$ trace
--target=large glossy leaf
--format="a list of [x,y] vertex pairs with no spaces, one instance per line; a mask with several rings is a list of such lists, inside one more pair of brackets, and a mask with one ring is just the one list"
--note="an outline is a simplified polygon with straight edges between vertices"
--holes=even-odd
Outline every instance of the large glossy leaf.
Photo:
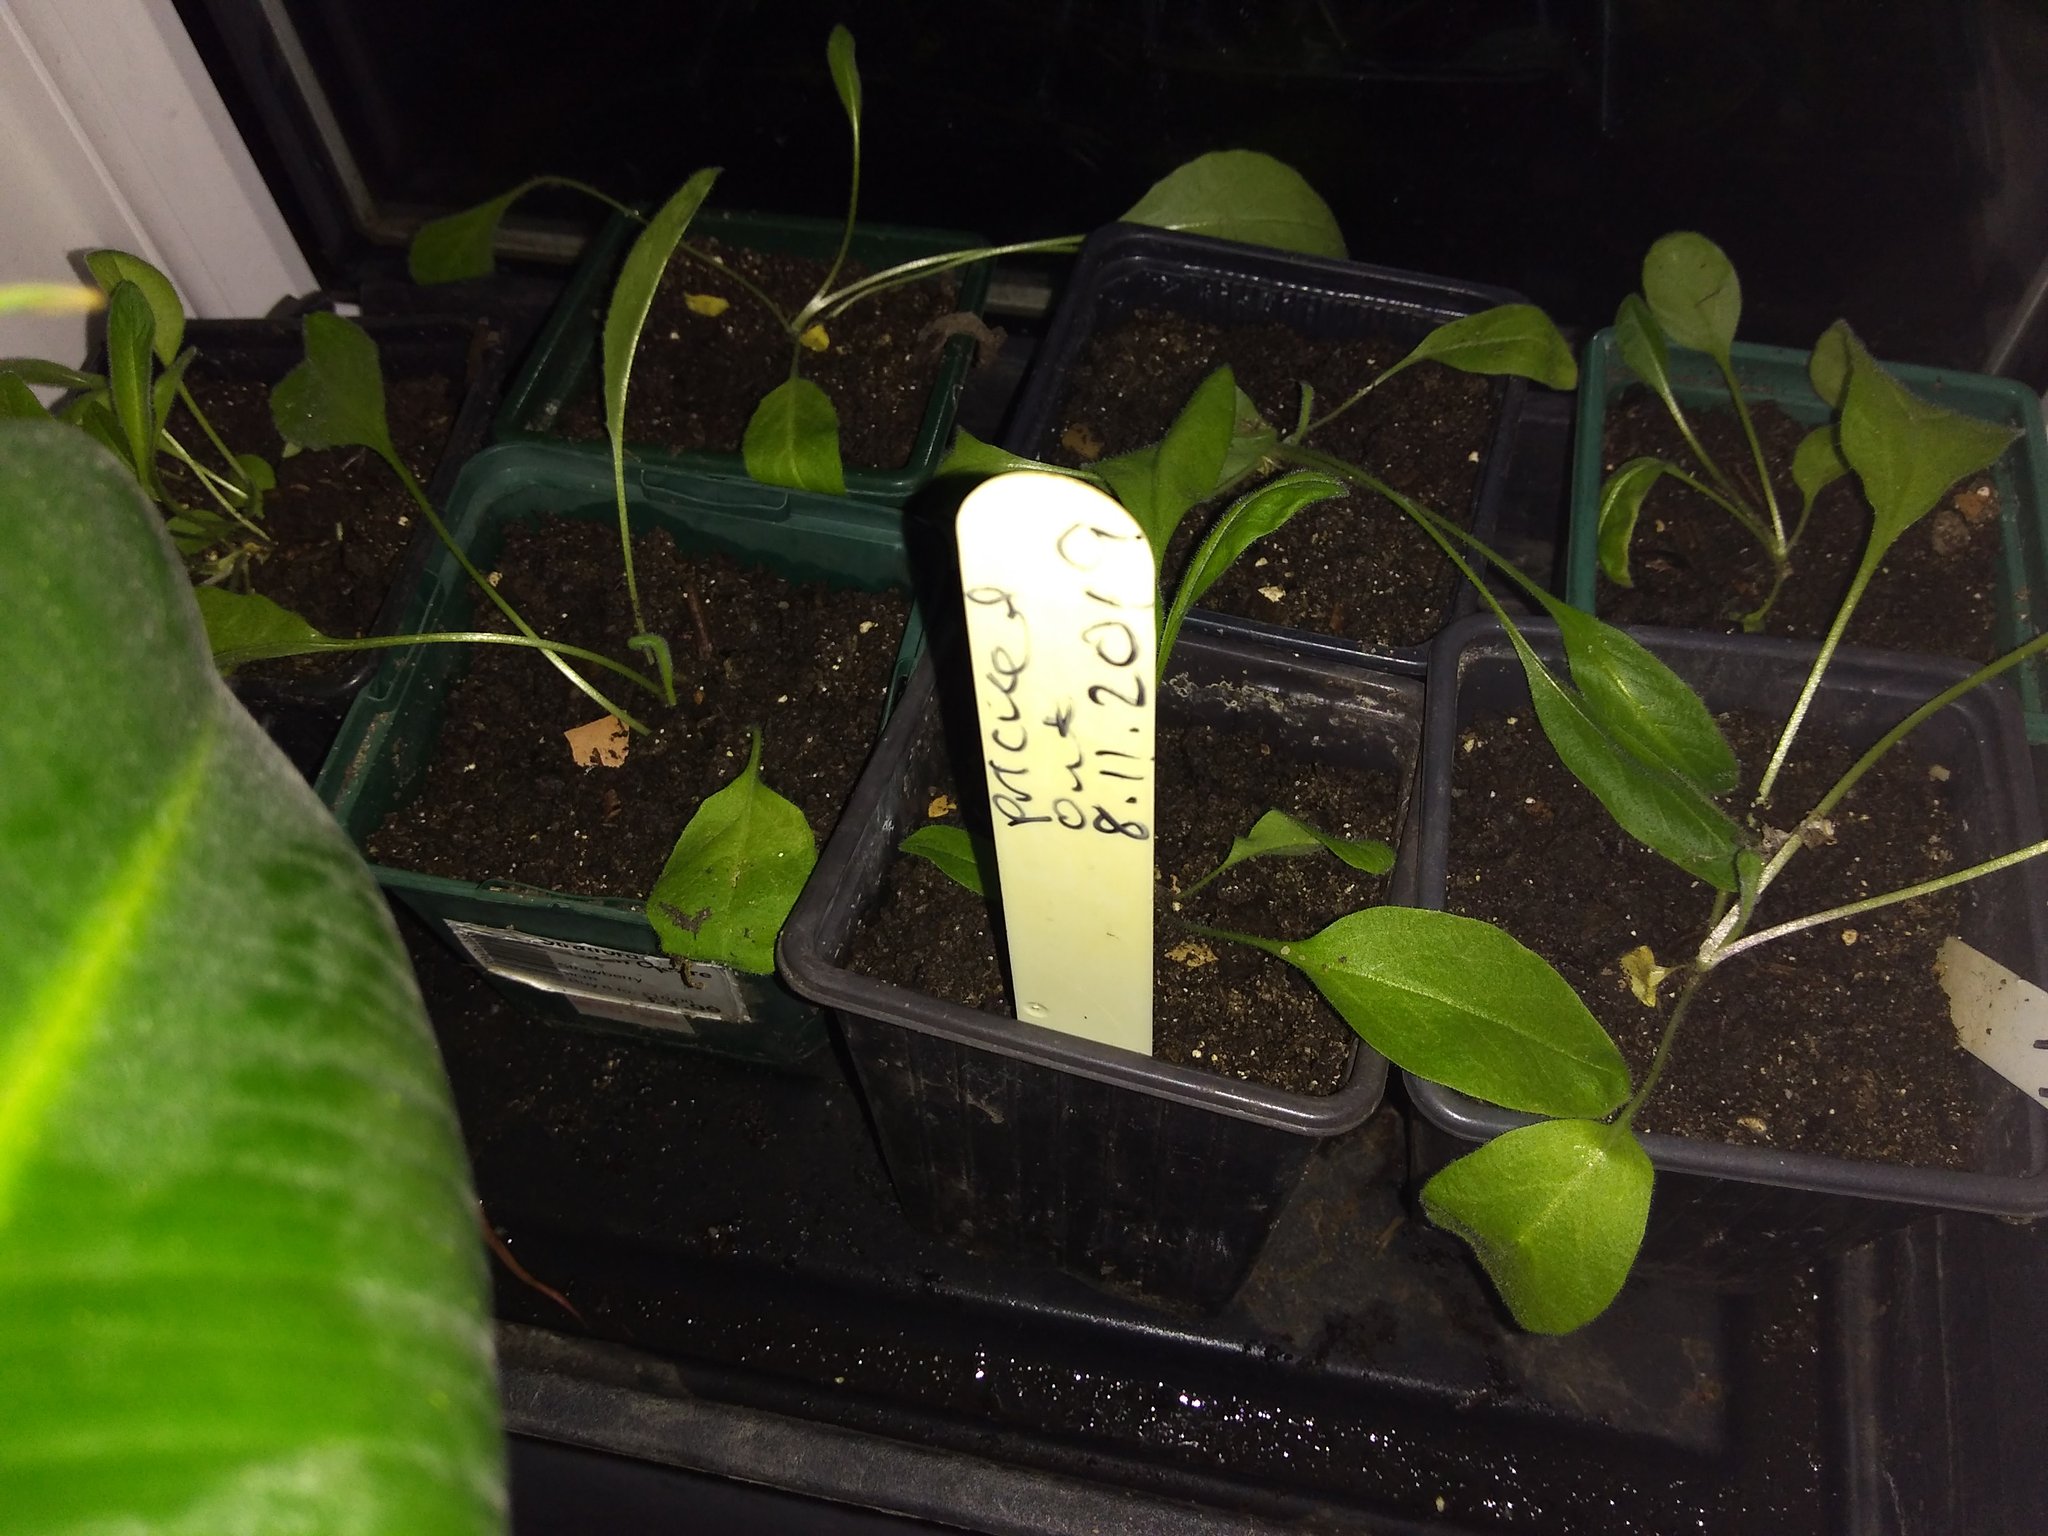
[[2019,434],[2015,430],[1943,409],[1915,397],[1871,358],[1854,336],[1844,333],[1851,366],[1840,419],[1840,445],[1844,457],[1857,473],[1874,514],[1866,561],[1874,562],[1897,538],[1930,511],[1953,484],[1992,465]]
[[1658,658],[1622,630],[1559,602],[1547,606],[1559,627],[1574,685],[1578,688],[1587,715],[1600,728],[1638,756],[1680,775],[1710,796],[1726,795],[1738,785],[1739,770],[1734,753],[1699,695]]
[[184,306],[175,288],[166,275],[145,260],[120,250],[102,249],[86,253],[85,262],[103,292],[111,298],[114,289],[124,280],[135,284],[149,305],[154,325],[153,344],[158,361],[168,367],[182,347],[185,323]]
[[1669,340],[1705,353],[1726,365],[1739,323],[1742,304],[1740,283],[1731,262],[1714,242],[1694,232],[1674,232],[1655,241],[1645,258],[1642,270],[1642,293],[1648,307]]
[[137,480],[148,490],[155,491],[156,421],[152,401],[154,318],[149,304],[138,285],[128,281],[118,282],[109,296],[106,341],[111,406]]
[[625,405],[635,351],[649,309],[668,262],[720,173],[716,167],[696,171],[648,222],[628,252],[614,286],[602,333],[603,390],[607,428],[613,447],[615,474],[623,453]]
[[1598,724],[1581,698],[1556,680],[1516,632],[1509,631],[1523,667],[1538,720],[1566,768],[1596,796],[1625,831],[1684,870],[1723,891],[1736,889],[1734,859],[1741,840],[1736,826],[1699,787],[1674,772],[1643,760]]
[[1276,530],[1308,506],[1344,494],[1345,486],[1333,477],[1315,472],[1299,472],[1276,479],[1239,499],[1218,519],[1197,550],[1182,577],[1162,626],[1158,651],[1162,676],[1187,613],[1252,543]]
[[840,452],[837,414],[830,400],[816,384],[804,378],[788,378],[759,403],[743,435],[743,457],[749,476],[764,484],[833,495],[845,495],[844,471]]
[[1421,1198],[1428,1219],[1468,1241],[1520,1326],[1538,1333],[1563,1334],[1584,1326],[1607,1308],[1630,1273],[1645,1230],[1654,1179],[1652,1164],[1629,1129],[1580,1119],[1552,1121],[1507,1132],[1441,1170],[1425,1184]]
[[1430,359],[1462,371],[1478,374],[1522,376],[1561,390],[1575,389],[1578,375],[1576,360],[1552,321],[1541,309],[1529,304],[1507,304],[1443,324],[1426,336],[1403,363]]
[[755,974],[773,973],[775,939],[818,859],[815,838],[801,810],[768,787],[760,778],[761,740],[757,731],[746,766],[735,780],[706,799],[685,827],[648,900],[648,916],[666,952],[685,959],[722,964]]
[[380,358],[375,341],[354,321],[328,312],[311,312],[301,321],[306,357],[273,388],[270,405],[274,425],[286,442],[313,449],[353,446],[367,447],[391,463],[398,459],[389,435]]
[[1666,461],[1652,457],[1638,457],[1621,464],[1608,478],[1601,491],[1597,522],[1598,554],[1601,568],[1614,584],[1630,588],[1633,584],[1629,558],[1634,533],[1645,497],[1670,467]]
[[1126,221],[1342,260],[1347,255],[1341,232],[1329,207],[1296,171],[1272,157],[1253,151],[1229,150],[1210,153],[1184,164],[1156,183],[1121,217]]
[[484,1276],[463,1146],[410,967],[379,891],[334,821],[213,674],[185,576],[131,477],[99,447],[68,427],[0,423],[0,511],[10,555],[0,563],[0,666],[10,701],[0,721],[0,1355],[0,1521],[9,1531],[487,1533],[503,1523],[502,1477]]
[[1620,1106],[1630,1089],[1629,1074],[1618,1050],[1566,981],[1536,954],[1490,924],[1446,913],[1383,905],[1347,915],[1306,940],[1253,942],[1301,970],[1366,1041],[1403,1069],[1507,1108],[1552,1115],[1603,1115]]
[[1191,508],[1215,494],[1236,429],[1238,389],[1228,366],[1213,371],[1197,388],[1160,444],[1095,463],[1093,469],[1145,532],[1156,562],[1161,559],[1179,521]]

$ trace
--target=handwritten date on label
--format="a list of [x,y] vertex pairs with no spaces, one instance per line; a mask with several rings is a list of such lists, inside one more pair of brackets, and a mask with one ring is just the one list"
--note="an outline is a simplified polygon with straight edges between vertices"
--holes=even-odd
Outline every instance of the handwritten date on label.
[[1152,963],[1155,575],[1149,544],[1131,516],[1102,492],[1068,477],[1022,472],[991,478],[964,499],[957,527],[964,599],[998,868],[1020,1018],[1149,1054]]

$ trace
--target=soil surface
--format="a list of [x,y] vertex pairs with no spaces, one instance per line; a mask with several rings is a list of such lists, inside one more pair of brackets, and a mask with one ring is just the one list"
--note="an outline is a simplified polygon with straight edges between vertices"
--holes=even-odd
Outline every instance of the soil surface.
[[[1851,644],[1987,660],[1997,654],[1995,602],[2000,510],[1996,488],[1988,474],[1962,483],[1894,545],[1859,605],[1845,638]],[[1595,608],[1611,622],[1739,632],[1741,618],[1769,594],[1773,571],[1764,550],[1721,508],[1696,491],[1665,476],[1645,500],[1630,555],[1634,588],[1619,588],[1599,574]],[[1772,607],[1763,633],[1816,641],[1826,634],[1862,555],[1870,527],[1871,513],[1852,474],[1822,491],[1794,552],[1792,574]],[[1661,456],[1710,484],[1657,397],[1639,387],[1626,391],[1608,417],[1603,448],[1605,473],[1636,456]],[[1770,404],[1751,407],[1789,533],[1803,501],[1789,474],[1793,453],[1809,429]],[[1760,507],[1753,456],[1733,410],[1688,411],[1688,418],[1708,452]]]
[[[1972,1166],[1981,1105],[1932,965],[1936,950],[1955,927],[1959,898],[1953,889],[1806,931],[1729,961],[1704,984],[1683,1023],[1668,1069],[1637,1121],[1642,1130],[1862,1160],[1947,1168]],[[1630,838],[1562,765],[1528,711],[1511,718],[1482,720],[1462,733],[1454,790],[1447,909],[1498,923],[1558,967],[1617,1041],[1640,1083],[1667,1018],[1676,983],[1667,983],[1656,1011],[1636,1000],[1618,967],[1622,954],[1645,943],[1665,965],[1687,957],[1702,935],[1713,892]],[[1942,766],[1898,749],[1886,755],[1833,815],[1835,840],[1795,855],[1761,900],[1750,931],[1931,877],[1955,863]],[[1773,797],[1786,814],[1818,800],[1856,755],[1810,724]],[[1776,720],[1733,714],[1721,722],[1745,767],[1744,789],[1728,803],[1744,805],[1775,740]],[[1887,838],[1883,829],[1903,827],[1913,835]]]
[[[1283,325],[1225,326],[1142,308],[1091,339],[1040,454],[1052,463],[1077,465],[1158,443],[1202,380],[1225,363],[1267,422],[1289,430],[1299,417],[1302,384],[1312,386],[1318,414],[1333,409],[1412,349],[1413,344],[1388,337],[1314,341]],[[1356,492],[1309,508],[1248,551],[1202,599],[1205,609],[1377,645],[1418,646],[1445,624],[1457,574],[1434,543],[1384,498]],[[1460,525],[1469,526],[1503,391],[1498,381],[1423,362],[1403,371],[1308,439],[1309,445],[1359,466]],[[1190,512],[1169,547],[1164,567],[1169,592],[1216,516],[1256,483],[1247,481],[1228,496]]]
[[[644,326],[627,393],[627,442],[672,451],[739,452],[747,423],[761,400],[789,377],[795,344],[762,304],[728,274],[678,254],[666,270]],[[824,324],[830,344],[823,352],[801,351],[800,374],[823,388],[838,413],[842,460],[848,467],[899,470],[911,459],[950,332],[938,323],[955,309],[959,284],[949,275],[888,290]],[[828,270],[825,261],[757,251],[711,239],[692,240],[693,246],[714,254],[792,315],[808,302]],[[575,440],[604,440],[601,361],[594,361],[583,388],[565,404],[555,430]],[[869,270],[850,260],[833,284],[837,290]],[[727,308],[712,316],[691,308],[691,300],[726,300]]]
[[[577,766],[562,733],[604,713],[539,657],[514,647],[477,647],[450,691],[434,756],[414,800],[394,810],[368,840],[368,854],[382,864],[459,878],[508,881],[586,896],[645,898],[696,806],[745,767],[753,728],[763,731],[762,780],[801,808],[822,844],[871,748],[908,609],[904,596],[794,583],[719,556],[684,558],[667,532],[651,531],[635,539],[635,564],[646,621],[670,641],[679,704],[672,710],[622,678],[592,670],[601,690],[654,729],[651,737],[633,736],[624,763],[616,768]],[[608,522],[549,519],[514,525],[496,564],[500,588],[538,632],[626,658],[633,627],[615,528]],[[505,630],[497,611],[478,601],[477,627]],[[713,653],[702,655],[690,600],[693,591]]]
[[[1357,1037],[1306,979],[1286,963],[1246,946],[1192,935],[1183,922],[1271,937],[1305,937],[1348,913],[1384,900],[1386,880],[1359,873],[1329,854],[1246,860],[1182,904],[1176,895],[1215,867],[1266,810],[1279,808],[1334,836],[1398,841],[1399,789],[1389,774],[1290,759],[1245,736],[1163,723],[1158,738],[1156,801],[1166,811],[1156,844],[1154,1058],[1304,1094],[1325,1095],[1341,1087]],[[856,933],[848,964],[860,972],[974,1008],[1014,1014],[990,906],[914,856],[893,863],[879,904]],[[926,801],[944,813],[931,819],[959,823],[957,787],[942,777],[926,787]]]
[[[263,455],[276,472],[277,486],[265,496],[261,525],[272,541],[251,566],[248,588],[305,617],[317,629],[332,636],[362,636],[371,630],[419,527],[419,510],[382,459],[364,449],[305,451],[286,459],[269,411],[270,382],[206,378],[196,363],[190,381],[194,396],[223,441],[236,450]],[[432,479],[460,403],[460,380],[433,375],[386,380],[386,411],[394,446],[423,486]],[[237,670],[240,677],[318,681],[359,667],[362,652],[258,662]],[[217,467],[217,456],[181,405],[173,410],[168,429],[209,467]],[[187,478],[177,493],[194,504],[211,505]]]

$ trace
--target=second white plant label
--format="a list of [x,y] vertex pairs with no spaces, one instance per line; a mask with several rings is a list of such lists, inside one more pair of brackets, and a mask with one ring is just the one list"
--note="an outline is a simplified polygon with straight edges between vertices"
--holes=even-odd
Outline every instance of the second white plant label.
[[964,498],[957,524],[962,589],[1018,1018],[1149,1055],[1151,1050],[1156,625],[1154,563],[1143,531],[1117,502],[1081,481],[1046,473],[1016,472],[991,479]]

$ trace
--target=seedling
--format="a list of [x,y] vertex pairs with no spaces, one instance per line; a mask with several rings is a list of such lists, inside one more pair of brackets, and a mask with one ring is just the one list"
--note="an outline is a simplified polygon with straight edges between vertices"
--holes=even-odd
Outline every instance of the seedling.
[[[1794,933],[1978,879],[2048,851],[2043,841],[1918,884],[1760,927],[1756,903],[1806,843],[1797,833],[1826,819],[1885,752],[1953,700],[2048,648],[2042,635],[1924,703],[1878,739],[1804,815],[1767,824],[1772,792],[1870,569],[1959,480],[1982,470],[2006,448],[2009,434],[1915,401],[1842,330],[1839,448],[1875,513],[1870,551],[1785,723],[1753,804],[1729,806],[1738,781],[1734,756],[1701,698],[1645,648],[1621,631],[1559,601],[1448,519],[1392,489],[1366,469],[1334,459],[1216,403],[1235,396],[1226,373],[1205,382],[1161,445],[1078,474],[1110,484],[1140,518],[1231,481],[1227,452],[1256,442],[1256,460],[1291,470],[1234,505],[1219,526],[1274,527],[1304,498],[1353,485],[1381,494],[1428,533],[1480,591],[1513,640],[1538,720],[1562,761],[1630,835],[1714,890],[1699,931],[1665,946],[1671,963],[1638,950],[1623,965],[1638,989],[1671,998],[1660,1045],[1640,1084],[1582,1000],[1548,963],[1497,927],[1451,914],[1382,907],[1352,913],[1307,939],[1273,938],[1190,925],[1198,934],[1251,945],[1299,968],[1364,1039],[1402,1068],[1476,1098],[1547,1119],[1495,1139],[1440,1171],[1422,1191],[1426,1212],[1469,1242],[1519,1322],[1536,1332],[1570,1332],[1603,1312],[1631,1271],[1645,1227],[1655,1173],[1632,1126],[1665,1069],[1678,1028],[1706,979],[1731,959]],[[1559,626],[1568,677],[1546,668],[1466,554],[1496,567]],[[953,466],[985,472],[1026,467],[1026,462],[970,442]],[[924,836],[912,852],[942,854],[941,867],[985,868],[958,845]],[[1224,561],[1243,547],[1234,531],[1209,540]]]
[[[1732,352],[1742,307],[1741,284],[1732,264],[1718,246],[1697,232],[1675,232],[1655,241],[1642,265],[1642,292],[1623,299],[1614,324],[1615,343],[1624,362],[1660,400],[1693,458],[1691,468],[1653,455],[1637,457],[1618,465],[1602,488],[1596,527],[1600,567],[1615,586],[1632,587],[1631,548],[1645,502],[1665,478],[1689,487],[1727,514],[1759,547],[1771,563],[1771,583],[1761,602],[1739,617],[1746,632],[1761,631],[1794,566],[1819,493],[1850,473],[1842,438],[1844,394],[1851,378],[1850,349],[1861,350],[1846,322],[1838,320],[1820,335],[1809,357],[1808,376],[1815,392],[1836,415],[1801,438],[1789,469],[1801,503],[1789,517],[1770,473],[1747,399],[1736,376]],[[1674,345],[1704,354],[1716,364],[1750,453],[1748,466],[1724,465],[1706,448],[1679,401],[1672,373],[1671,349]],[[1950,437],[1971,446],[2010,441],[2011,433],[1993,424],[1951,415]],[[1872,544],[1852,591],[1859,597],[1891,541]],[[1894,384],[1901,410],[1933,410]],[[1844,626],[1855,605],[1851,600],[1837,616]]]

